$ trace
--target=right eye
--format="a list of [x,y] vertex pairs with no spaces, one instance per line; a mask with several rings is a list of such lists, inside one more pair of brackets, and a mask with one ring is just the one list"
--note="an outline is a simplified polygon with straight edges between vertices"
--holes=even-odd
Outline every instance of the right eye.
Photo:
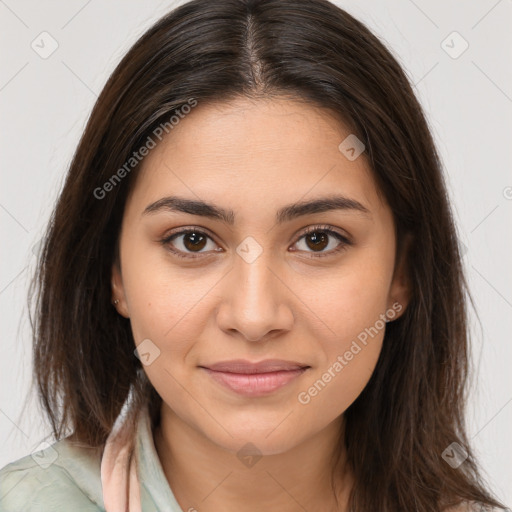
[[211,242],[211,245],[216,246],[215,242],[212,239],[206,232],[196,228],[186,228],[168,235],[160,241],[170,251],[178,257],[189,258],[196,258],[201,257],[201,254],[213,251],[218,253],[220,248],[216,249],[213,247],[209,250],[203,251],[204,247],[208,247],[208,243]]

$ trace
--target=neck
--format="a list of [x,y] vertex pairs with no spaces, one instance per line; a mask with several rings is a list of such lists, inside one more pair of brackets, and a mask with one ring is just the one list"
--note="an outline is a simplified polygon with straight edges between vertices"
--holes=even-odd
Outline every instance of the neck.
[[154,432],[155,446],[166,477],[176,499],[184,511],[211,512],[221,510],[228,512],[236,511],[259,512],[263,503],[267,509],[285,512],[297,512],[307,510],[321,510],[327,512],[342,512],[346,510],[352,478],[345,465],[345,449],[341,450],[339,458],[333,461],[333,454],[339,451],[340,432],[344,425],[343,416],[338,417],[323,430],[284,453],[264,456],[255,462],[250,460],[247,465],[242,463],[236,454],[221,447],[184,422],[162,402],[161,419]]

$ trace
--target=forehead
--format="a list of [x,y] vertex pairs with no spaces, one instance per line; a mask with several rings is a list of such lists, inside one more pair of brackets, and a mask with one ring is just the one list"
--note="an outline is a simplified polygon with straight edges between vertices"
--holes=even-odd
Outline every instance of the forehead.
[[259,204],[284,203],[337,192],[355,198],[375,210],[380,203],[373,177],[364,154],[351,161],[338,146],[351,135],[351,131],[330,112],[307,103],[286,98],[258,100],[242,98],[227,102],[199,104],[179,121],[143,161],[137,177],[133,195],[146,202],[167,194],[173,195],[179,192],[190,197],[207,198],[222,204],[229,200],[231,204],[239,202],[240,207],[251,203],[255,209]]

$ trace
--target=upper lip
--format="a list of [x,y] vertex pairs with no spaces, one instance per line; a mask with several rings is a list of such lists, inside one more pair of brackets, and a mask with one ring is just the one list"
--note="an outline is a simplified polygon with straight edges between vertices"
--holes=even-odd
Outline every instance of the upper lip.
[[258,362],[252,362],[241,359],[234,360],[224,361],[208,365],[202,366],[203,368],[207,368],[213,371],[225,372],[230,373],[249,374],[266,373],[278,371],[290,371],[310,367],[299,362],[274,359],[269,359]]

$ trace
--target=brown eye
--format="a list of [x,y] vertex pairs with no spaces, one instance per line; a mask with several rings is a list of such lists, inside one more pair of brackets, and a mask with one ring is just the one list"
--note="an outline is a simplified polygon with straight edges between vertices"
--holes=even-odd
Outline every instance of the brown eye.
[[294,251],[300,251],[308,253],[313,257],[321,257],[335,254],[353,244],[348,238],[337,232],[331,229],[318,226],[315,226],[302,235],[295,244],[296,248]]
[[[212,251],[216,252],[220,249],[215,243],[209,235],[204,232],[197,229],[189,228],[170,235],[160,241],[169,251],[178,256],[191,258],[205,256]],[[202,250],[206,248],[208,250]]]
[[198,251],[204,248],[206,244],[206,237],[200,233],[196,232],[192,232],[185,234],[183,240],[183,244],[188,250],[193,251]]
[[314,231],[314,232],[307,234],[305,238],[307,244],[310,249],[317,251],[321,251],[327,247],[329,241],[329,237],[323,232]]

